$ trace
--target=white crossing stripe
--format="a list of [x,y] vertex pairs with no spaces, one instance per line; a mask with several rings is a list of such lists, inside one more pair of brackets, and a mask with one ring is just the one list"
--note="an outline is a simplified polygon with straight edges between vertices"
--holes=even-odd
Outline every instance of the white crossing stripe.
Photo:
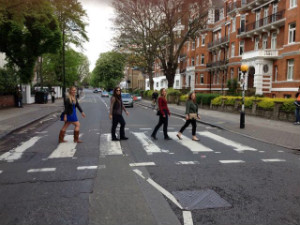
[[36,144],[38,140],[39,140],[43,137],[39,137],[37,136],[35,137],[34,137],[25,142],[24,142],[19,146],[14,149],[10,150],[10,151],[5,153],[0,156],[0,161],[3,161],[12,162],[21,158],[24,152],[28,149]]
[[191,211],[183,211],[183,217],[184,225],[193,225],[193,222],[192,215]]
[[199,164],[199,162],[197,161],[179,161],[175,164],[180,165],[192,165]]
[[76,149],[77,143],[74,143],[74,136],[72,135],[66,135],[65,137],[66,143],[60,143],[57,147],[48,158],[48,159],[59,158],[72,158],[74,155],[76,151]]
[[132,133],[133,135],[137,137],[137,138],[143,146],[144,150],[146,151],[148,155],[150,155],[154,153],[160,153],[163,151],[147,136],[146,135],[146,134],[142,132],[141,133],[133,132]]
[[262,159],[263,162],[284,162],[287,160],[281,159]]
[[140,163],[133,163],[129,164],[131,168],[132,167],[136,167],[147,166],[155,166],[157,165],[153,162],[144,162]]
[[93,170],[98,168],[98,166],[80,166],[76,168],[78,169],[76,170]]
[[241,160],[219,160],[219,162],[224,164],[237,163],[245,163],[245,161]]
[[29,173],[44,172],[55,172],[56,170],[56,168],[41,168],[37,169],[30,169],[26,172]]
[[249,151],[257,151],[257,149],[247,146],[240,144],[240,143],[229,140],[220,136],[207,131],[203,131],[205,132],[196,132],[200,135],[205,136],[212,139],[225,145],[234,147],[234,150],[238,152]]
[[0,170],[0,174],[4,173],[2,172],[4,171]]
[[121,146],[119,141],[112,141],[111,138],[111,134],[102,134],[100,137],[100,155],[103,156],[121,155],[123,154]]
[[195,141],[192,140],[192,139],[185,137],[187,136],[181,135],[182,139],[183,140],[179,140],[177,136],[177,132],[169,132],[168,135],[175,140],[175,141],[188,148],[194,153],[205,152],[213,152],[213,150],[205,146],[199,142]]

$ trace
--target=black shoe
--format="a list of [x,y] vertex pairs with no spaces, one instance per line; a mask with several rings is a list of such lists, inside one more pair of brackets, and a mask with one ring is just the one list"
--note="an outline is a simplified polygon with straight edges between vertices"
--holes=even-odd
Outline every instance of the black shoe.
[[168,140],[173,140],[169,137],[166,137],[163,139]]
[[119,141],[121,139],[116,138],[112,138],[112,141]]
[[120,140],[128,140],[128,137],[121,137]]
[[151,134],[151,138],[155,140],[157,140],[156,136],[152,135]]

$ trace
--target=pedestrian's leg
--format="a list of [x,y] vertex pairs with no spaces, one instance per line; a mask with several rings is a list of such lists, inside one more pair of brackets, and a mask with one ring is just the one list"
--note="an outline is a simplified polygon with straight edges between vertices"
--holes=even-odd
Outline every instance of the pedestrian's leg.
[[125,140],[129,139],[125,136],[125,127],[126,123],[123,117],[124,116],[120,116],[120,121],[119,119],[120,125],[120,139]]
[[80,141],[79,139],[80,125],[79,121],[75,122],[73,122],[74,127],[75,125],[74,132],[74,142],[77,143],[82,143],[81,139]]
[[68,142],[64,140],[64,138],[66,130],[71,123],[69,122],[65,122],[65,123],[61,130],[60,129],[59,138],[59,143],[61,143]]
[[118,119],[116,115],[113,115],[112,122],[111,134],[112,140],[118,140],[116,137],[116,133],[115,135],[116,131],[116,128],[118,124]]
[[191,120],[192,126],[192,134],[193,138],[191,138],[195,141],[199,141],[199,140],[196,136],[196,128],[197,124],[196,126],[196,120],[194,119]]
[[296,107],[295,114],[296,119],[296,123],[299,123],[300,121],[300,107]]
[[152,138],[156,139],[156,135],[158,130],[161,126],[163,123],[163,118],[161,114],[159,117],[159,121],[155,128],[154,129],[151,135]]
[[186,128],[188,127],[191,122],[190,118],[189,120],[186,120],[185,124],[182,126],[179,132],[179,133],[183,133]]
[[167,132],[168,126],[168,116],[169,115],[165,114],[165,117],[163,121],[164,125],[163,126],[164,138],[166,139],[170,139]]

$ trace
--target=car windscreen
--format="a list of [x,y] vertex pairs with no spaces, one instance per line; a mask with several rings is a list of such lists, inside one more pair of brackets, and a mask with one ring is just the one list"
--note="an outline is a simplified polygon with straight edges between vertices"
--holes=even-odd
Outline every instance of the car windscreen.
[[122,94],[122,98],[131,98],[131,95],[129,94]]

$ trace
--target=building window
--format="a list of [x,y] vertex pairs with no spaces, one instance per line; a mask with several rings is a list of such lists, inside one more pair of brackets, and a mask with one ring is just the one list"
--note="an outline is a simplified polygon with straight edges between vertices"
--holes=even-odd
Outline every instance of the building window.
[[232,21],[232,31],[230,32],[235,32],[236,30],[236,18],[233,18]]
[[204,74],[201,74],[200,77],[200,84],[204,84]]
[[191,50],[190,49],[190,43],[191,42],[187,41],[187,51]]
[[268,41],[267,43],[268,39],[268,36],[265,34],[263,37],[263,43],[262,47],[263,49],[267,49]]
[[272,12],[272,22],[275,22],[277,19],[278,5],[278,3],[274,3],[273,5]]
[[199,56],[197,54],[196,59],[196,64],[198,67],[199,63]]
[[259,28],[260,24],[260,16],[261,14],[259,10],[256,14],[256,19],[255,28]]
[[156,87],[158,88],[159,87],[159,83],[157,81],[156,83]]
[[277,47],[277,34],[275,31],[273,34],[272,32],[271,45],[271,49],[275,50]]
[[221,9],[220,10],[220,20],[224,19],[224,8],[223,8]]
[[294,59],[289,59],[291,60],[287,60],[288,67],[287,70],[287,80],[289,81],[293,80],[294,68]]
[[205,46],[205,35],[202,35],[201,37],[202,41],[201,39],[202,43],[201,41],[201,46]]
[[234,78],[234,68],[231,68],[230,71],[230,79],[233,80]]
[[245,32],[245,27],[246,23],[245,25],[246,22],[245,15],[241,15],[240,20],[240,30],[241,32]]
[[240,56],[243,55],[244,52],[245,42],[243,39],[241,42],[240,40],[239,53]]
[[293,23],[289,25],[289,44],[292,43],[294,43],[296,38],[296,23]]
[[217,61],[220,61],[221,57],[221,50],[218,51]]
[[264,9],[264,15],[263,24],[266,25],[268,24],[268,20],[269,8],[267,7],[265,8]]
[[150,87],[150,84],[148,80],[147,83],[147,87]]
[[195,50],[195,40],[193,40],[192,43],[192,50]]
[[197,49],[200,45],[200,37],[198,37],[197,40]]
[[203,53],[201,56],[201,65],[204,65],[205,61],[205,58]]
[[228,31],[228,38],[230,35],[230,25],[229,24],[227,29]]
[[234,41],[231,45],[231,57],[234,57],[235,55],[235,45]]
[[277,81],[278,79],[278,68],[276,65],[274,68],[274,80]]
[[179,87],[179,80],[176,80],[176,82],[175,86],[178,87]]
[[191,66],[195,66],[195,60],[193,56],[191,59]]
[[293,8],[297,6],[297,0],[290,0],[290,8]]
[[259,48],[259,37],[256,37],[255,39],[255,43],[254,50],[258,50]]

